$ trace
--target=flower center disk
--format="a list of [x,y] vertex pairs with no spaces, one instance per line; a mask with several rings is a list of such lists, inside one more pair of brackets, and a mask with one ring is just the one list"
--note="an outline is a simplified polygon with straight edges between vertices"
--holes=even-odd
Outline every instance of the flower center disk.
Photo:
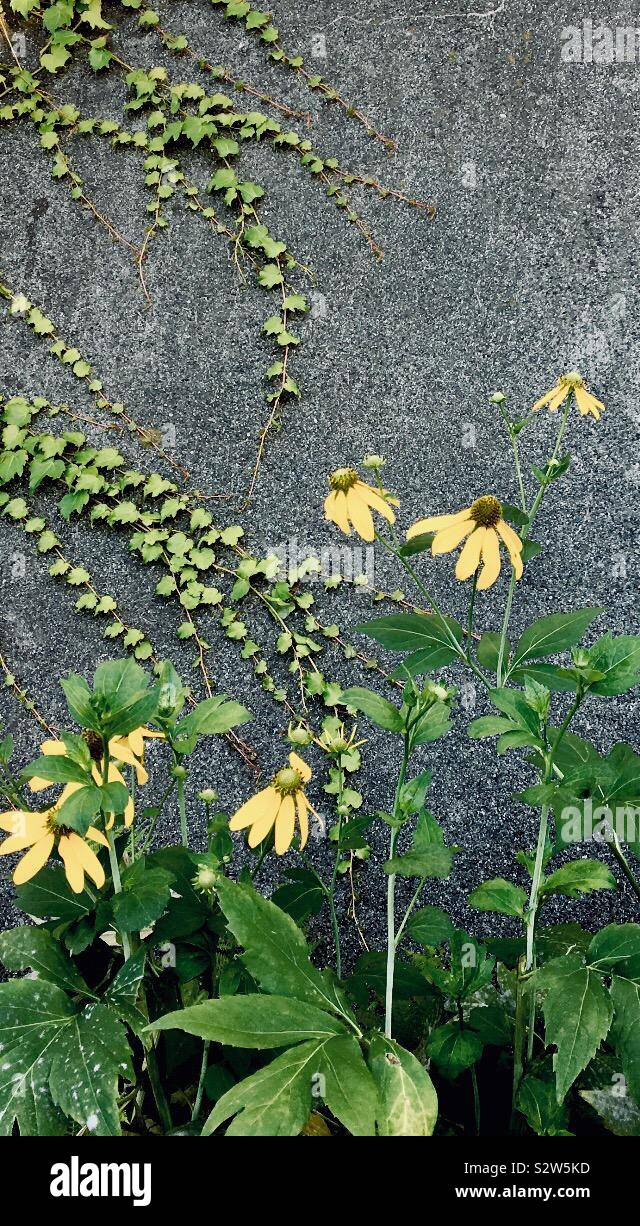
[[492,527],[494,529],[502,517],[502,506],[499,500],[493,495],[487,495],[479,498],[472,503],[470,510],[470,516],[475,522],[477,526]]
[[302,777],[298,771],[291,767],[286,767],[277,772],[273,781],[273,785],[283,796],[295,794],[301,787],[302,783]]
[[359,479],[357,471],[352,468],[343,468],[334,471],[330,476],[329,483],[332,490],[336,491],[347,492]]

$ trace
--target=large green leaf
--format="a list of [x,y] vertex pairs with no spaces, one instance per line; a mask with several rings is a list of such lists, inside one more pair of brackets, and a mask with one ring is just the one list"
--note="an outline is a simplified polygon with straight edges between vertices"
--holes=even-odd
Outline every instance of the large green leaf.
[[361,687],[351,687],[342,693],[340,702],[346,705],[351,706],[365,714],[372,722],[383,729],[400,733],[405,725],[399,709],[386,699],[375,692]]
[[308,946],[303,933],[290,917],[247,885],[234,883],[221,876],[216,887],[220,904],[232,933],[244,948],[242,959],[250,973],[265,991],[298,999],[345,1016],[349,1011],[343,994],[328,972],[320,972],[311,964]]
[[394,873],[404,877],[428,877],[445,878],[450,873],[454,850],[444,844],[443,833],[435,818],[426,810],[421,810],[418,815],[410,850],[404,854],[392,858],[384,864],[384,871],[389,874]]
[[344,1035],[329,1040],[322,1048],[320,1054],[320,1073],[323,1080],[318,1085],[320,1095],[333,1114],[353,1136],[375,1136],[375,1128],[378,1106],[376,1085],[364,1059],[359,1043],[353,1035]]
[[17,971],[31,968],[39,978],[50,982],[65,990],[91,995],[90,991],[60,943],[46,929],[32,925],[8,930],[0,934],[0,958],[7,969]]
[[612,1015],[612,1004],[599,976],[584,965],[580,954],[574,952],[550,962],[537,973],[537,987],[547,991],[543,1005],[546,1044],[556,1046],[553,1062],[556,1078],[557,1100],[561,1102],[576,1078],[593,1057],[609,1031]]
[[510,665],[511,672],[526,660],[552,655],[569,649],[580,641],[586,630],[603,610],[599,607],[590,607],[567,613],[553,614],[540,618],[524,631],[515,648]]
[[251,994],[225,997],[210,1000],[165,1015],[154,1022],[149,1029],[156,1030],[179,1029],[202,1038],[230,1046],[254,1049],[275,1049],[314,1039],[323,1039],[345,1034],[345,1028],[338,1019],[313,1005],[284,996]]
[[68,1024],[61,1029],[53,1047],[49,1086],[54,1102],[91,1135],[110,1136],[121,1134],[118,1106],[118,1079],[123,1076],[133,1080],[129,1046],[125,1029],[106,1005],[99,1003],[87,1007],[82,1013],[74,1015]]
[[443,663],[448,663],[456,653],[452,641],[461,643],[463,635],[462,626],[454,619],[433,613],[428,615],[418,614],[397,614],[375,619],[356,627],[356,632],[365,634],[374,639],[387,649],[404,652],[439,649],[444,652]]
[[557,1101],[555,1087],[552,1082],[542,1080],[533,1076],[527,1076],[520,1085],[517,1098],[517,1107],[524,1115],[530,1127],[537,1135],[548,1136],[567,1135],[567,1114],[565,1106]]
[[613,975],[611,987],[611,997],[614,1009],[614,1018],[610,1040],[622,1062],[624,1074],[634,1099],[640,1105],[640,984]]
[[53,918],[65,921],[81,919],[92,911],[95,904],[95,898],[87,887],[81,894],[72,893],[63,868],[56,866],[47,866],[28,882],[16,888],[17,900],[21,908],[26,914],[39,918]]
[[613,971],[617,975],[621,975],[630,980],[640,979],[640,924],[608,924],[595,935],[588,949],[587,960],[591,966],[605,972]]
[[324,1041],[314,1040],[300,1044],[285,1051],[268,1065],[229,1090],[219,1099],[204,1126],[201,1135],[209,1135],[232,1116],[236,1117],[227,1130],[227,1136],[298,1136],[307,1120],[312,1107],[312,1085],[319,1072]]
[[563,865],[544,880],[540,891],[545,895],[561,894],[571,898],[577,898],[582,894],[597,890],[604,889],[616,888],[616,881],[607,865],[600,861],[584,859],[572,861]]
[[28,765],[24,767],[21,773],[23,777],[27,779],[37,777],[53,783],[62,782],[73,782],[88,783],[92,782],[90,774],[76,762],[66,756],[50,755],[43,755]]
[[436,1092],[427,1071],[414,1055],[393,1041],[377,1035],[370,1046],[369,1065],[378,1091],[378,1130],[380,1136],[432,1136],[436,1124],[438,1107]]
[[589,650],[589,666],[605,674],[604,678],[590,686],[590,693],[606,696],[623,694],[640,682],[640,636],[623,636],[613,637],[608,633]]
[[429,1036],[427,1051],[430,1058],[447,1078],[456,1079],[461,1072],[475,1064],[481,1057],[483,1049],[483,1042],[479,1034],[468,1028],[463,1029],[457,1020],[452,1020],[434,1029]]
[[122,878],[122,892],[115,895],[112,900],[112,910],[117,930],[126,932],[139,931],[151,924],[161,915],[169,901],[173,876],[163,868],[156,866],[148,867],[144,856],[124,871]]
[[0,1064],[0,1135],[10,1136],[16,1119],[22,1133],[32,1134],[36,1111],[41,1110],[43,1121],[55,1121],[56,1111],[48,1089],[48,1076],[54,1049],[62,1029],[70,1023],[76,1010],[67,996],[58,986],[43,980],[17,979],[0,985],[0,1032],[2,1044],[2,1060]]

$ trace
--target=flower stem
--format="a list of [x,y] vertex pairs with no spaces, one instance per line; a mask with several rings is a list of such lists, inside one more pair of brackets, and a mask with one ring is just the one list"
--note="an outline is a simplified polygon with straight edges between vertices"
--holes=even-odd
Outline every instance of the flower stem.
[[210,1040],[205,1040],[203,1048],[202,1058],[199,1078],[195,1101],[193,1106],[191,1118],[192,1123],[196,1121],[200,1112],[204,1091],[204,1082],[208,1065],[208,1057],[210,1046]]
[[189,841],[185,797],[185,780],[180,777],[177,782],[178,805],[180,817],[181,839],[182,845],[188,849]]
[[[507,635],[509,626],[515,588],[515,572],[512,572],[502,626],[497,665],[497,688],[501,687],[508,677],[503,674],[503,669]],[[541,482],[540,487],[530,509],[527,513],[527,523],[520,533],[521,541],[526,541],[551,478],[547,476],[545,480]],[[564,434],[572,398],[570,393],[567,400],[558,432],[552,456],[546,469],[549,474],[556,461]],[[522,506],[526,512],[526,502]]]
[[[395,887],[396,873],[390,873],[388,877],[387,890],[387,950],[385,1004],[385,1036],[391,1039],[392,1031],[393,994],[395,966],[396,941],[395,928]],[[398,816],[399,803],[406,774],[410,750],[409,731],[405,732],[403,757],[399,772],[396,788],[393,812],[394,819]],[[389,859],[393,858],[398,833],[398,829],[394,825],[391,830],[389,854]]]

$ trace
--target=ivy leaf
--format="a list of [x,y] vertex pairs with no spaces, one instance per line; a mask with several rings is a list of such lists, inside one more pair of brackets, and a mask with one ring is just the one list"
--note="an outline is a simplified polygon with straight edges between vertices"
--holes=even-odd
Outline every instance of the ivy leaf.
[[258,278],[259,284],[264,287],[269,289],[273,288],[277,285],[283,284],[283,277],[279,265],[270,262],[261,269]]

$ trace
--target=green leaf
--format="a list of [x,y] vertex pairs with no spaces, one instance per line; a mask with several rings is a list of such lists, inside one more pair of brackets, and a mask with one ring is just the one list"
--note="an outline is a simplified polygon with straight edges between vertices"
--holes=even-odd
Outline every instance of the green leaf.
[[322,1098],[331,1112],[353,1136],[376,1136],[375,1130],[378,1102],[376,1084],[366,1064],[359,1044],[354,1036],[345,1034],[331,1039],[321,1048],[319,1070],[322,1079]]
[[[315,875],[304,869],[293,869],[286,872],[288,880],[274,891],[271,897],[273,903],[292,917],[296,923],[302,924],[313,915],[319,914],[324,904],[325,895]],[[345,832],[352,823],[348,822],[343,828]]]
[[307,1120],[312,1106],[312,1079],[318,1071],[323,1043],[315,1040],[297,1045],[281,1054],[267,1066],[235,1086],[220,1098],[207,1120],[202,1131],[203,1136],[211,1134],[232,1115],[236,1117],[227,1130],[226,1136],[298,1136]]
[[90,913],[94,905],[94,899],[86,889],[80,894],[73,893],[70,888],[63,868],[55,866],[46,866],[31,880],[16,888],[16,895],[19,906],[26,914],[39,918],[53,918],[66,922],[80,919]]
[[0,985],[0,1033],[3,1041],[2,1062],[0,1066],[0,1136],[11,1136],[15,1119],[24,1135],[36,1133],[39,1120],[53,1122],[53,1127],[45,1125],[44,1135],[61,1135],[55,1127],[55,1110],[48,1086],[48,1074],[55,1045],[63,1028],[69,1024],[74,1015],[74,1007],[65,992],[55,985],[44,980],[15,979]]
[[546,1044],[557,1047],[552,1060],[556,1078],[556,1090],[558,1102],[562,1101],[576,1078],[594,1056],[609,1032],[612,1016],[612,1003],[598,975],[583,965],[581,954],[574,952],[548,963],[536,974],[536,987],[547,991],[543,1006]]
[[539,732],[539,717],[536,712],[527,702],[523,693],[512,689],[501,688],[489,691],[489,697],[492,703],[523,731],[535,737]]
[[575,860],[562,866],[545,879],[541,887],[541,891],[544,895],[561,894],[571,898],[576,898],[585,893],[602,889],[616,888],[616,881],[608,867],[600,861],[588,860]]
[[171,884],[173,880],[172,874],[158,866],[148,867],[144,857],[125,870],[122,879],[122,893],[116,894],[112,900],[112,910],[117,929],[125,932],[140,931],[158,919],[169,902]]
[[450,939],[453,931],[453,925],[446,912],[434,906],[426,906],[412,913],[408,921],[406,929],[409,936],[418,943],[429,948],[434,948]]
[[178,724],[176,732],[179,737],[185,737],[221,734],[238,725],[246,722],[252,718],[250,712],[242,705],[234,701],[225,701],[224,695],[203,700]]
[[[496,632],[486,632],[482,634],[476,650],[478,661],[483,668],[489,669],[489,671],[496,672],[498,663],[501,635]],[[510,647],[506,642],[504,660],[509,659]]]
[[432,1136],[436,1124],[438,1107],[436,1093],[427,1071],[414,1055],[393,1041],[381,1036],[375,1036],[370,1047],[369,1064],[378,1093],[378,1130],[380,1136]]
[[345,1016],[349,1011],[343,996],[329,972],[320,972],[311,964],[308,946],[303,934],[291,918],[246,884],[236,884],[221,876],[216,887],[219,901],[231,931],[245,951],[241,957],[249,972],[265,991],[292,997]]
[[553,614],[539,619],[524,632],[516,646],[510,666],[510,672],[526,660],[554,654],[564,651],[578,643],[587,629],[603,610],[599,607],[589,607],[568,613]]
[[32,925],[8,930],[0,934],[0,958],[8,970],[26,970],[31,968],[39,978],[55,984],[63,990],[91,995],[89,989],[60,944],[46,929]]
[[467,1028],[463,1029],[457,1020],[452,1020],[445,1024],[434,1029],[429,1036],[427,1047],[428,1055],[445,1077],[455,1080],[461,1072],[475,1064],[481,1057],[483,1049],[483,1042],[478,1033]]
[[374,723],[379,727],[394,732],[401,732],[404,726],[404,722],[400,712],[393,704],[373,691],[359,687],[352,687],[343,692],[341,702],[362,712]]
[[627,924],[610,924],[601,929],[592,940],[587,953],[587,958],[590,965],[603,971],[612,971],[616,974],[632,980],[640,978],[640,925],[629,923]]
[[529,1075],[523,1081],[518,1091],[517,1106],[536,1135],[545,1136],[566,1135],[568,1120],[566,1109],[563,1104],[557,1102],[554,1084]]
[[92,783],[73,792],[64,802],[58,812],[58,818],[61,824],[69,827],[83,836],[91,824],[93,819],[100,809],[103,799],[103,794],[101,788]]
[[92,1004],[80,1014],[76,1014],[60,1032],[55,1044],[49,1079],[49,1086],[54,1102],[69,1116],[86,1129],[89,1135],[102,1136],[120,1135],[120,1119],[118,1107],[118,1082],[120,1077],[133,1078],[129,1045],[124,1028],[105,1004]]
[[28,779],[37,777],[50,782],[71,782],[88,783],[92,778],[85,769],[68,757],[55,755],[43,755],[22,769],[21,773],[24,778]]
[[609,634],[598,641],[589,651],[589,666],[605,674],[603,679],[589,686],[589,692],[593,694],[611,696],[625,693],[640,682],[640,636],[621,636],[614,638]]
[[136,1034],[140,1035],[147,1024],[148,1019],[137,1004],[144,975],[146,959],[146,949],[142,947],[122,965],[104,994],[104,1002],[108,1004],[120,1018],[128,1023]]
[[431,549],[435,533],[422,533],[404,542],[401,546],[398,552],[400,556],[404,558],[413,556]]
[[617,1136],[640,1136],[640,1109],[630,1096],[618,1093],[613,1089],[581,1090],[580,1095],[596,1112],[609,1132]]
[[468,734],[471,739],[481,739],[487,737],[500,736],[514,729],[515,725],[509,719],[498,716],[485,716],[474,720],[468,725]]
[[165,1015],[152,1024],[151,1030],[179,1029],[202,1038],[230,1046],[263,1050],[277,1049],[313,1039],[321,1040],[345,1033],[345,1028],[335,1017],[305,1002],[278,995],[253,995],[227,996],[211,1000]]
[[463,636],[462,626],[454,619],[434,614],[429,615],[413,614],[396,614],[364,623],[356,627],[356,631],[374,639],[387,649],[405,652],[413,652],[423,649],[433,651],[437,646],[441,651],[450,653],[444,662],[447,663],[456,653],[452,641],[460,643]]
[[468,904],[478,910],[495,912],[506,915],[522,918],[527,902],[527,895],[522,888],[503,878],[495,878],[482,883],[468,895]]
[[640,985],[614,974],[611,985],[611,998],[614,1009],[614,1020],[609,1040],[622,1061],[624,1075],[634,1098],[640,1105]]

